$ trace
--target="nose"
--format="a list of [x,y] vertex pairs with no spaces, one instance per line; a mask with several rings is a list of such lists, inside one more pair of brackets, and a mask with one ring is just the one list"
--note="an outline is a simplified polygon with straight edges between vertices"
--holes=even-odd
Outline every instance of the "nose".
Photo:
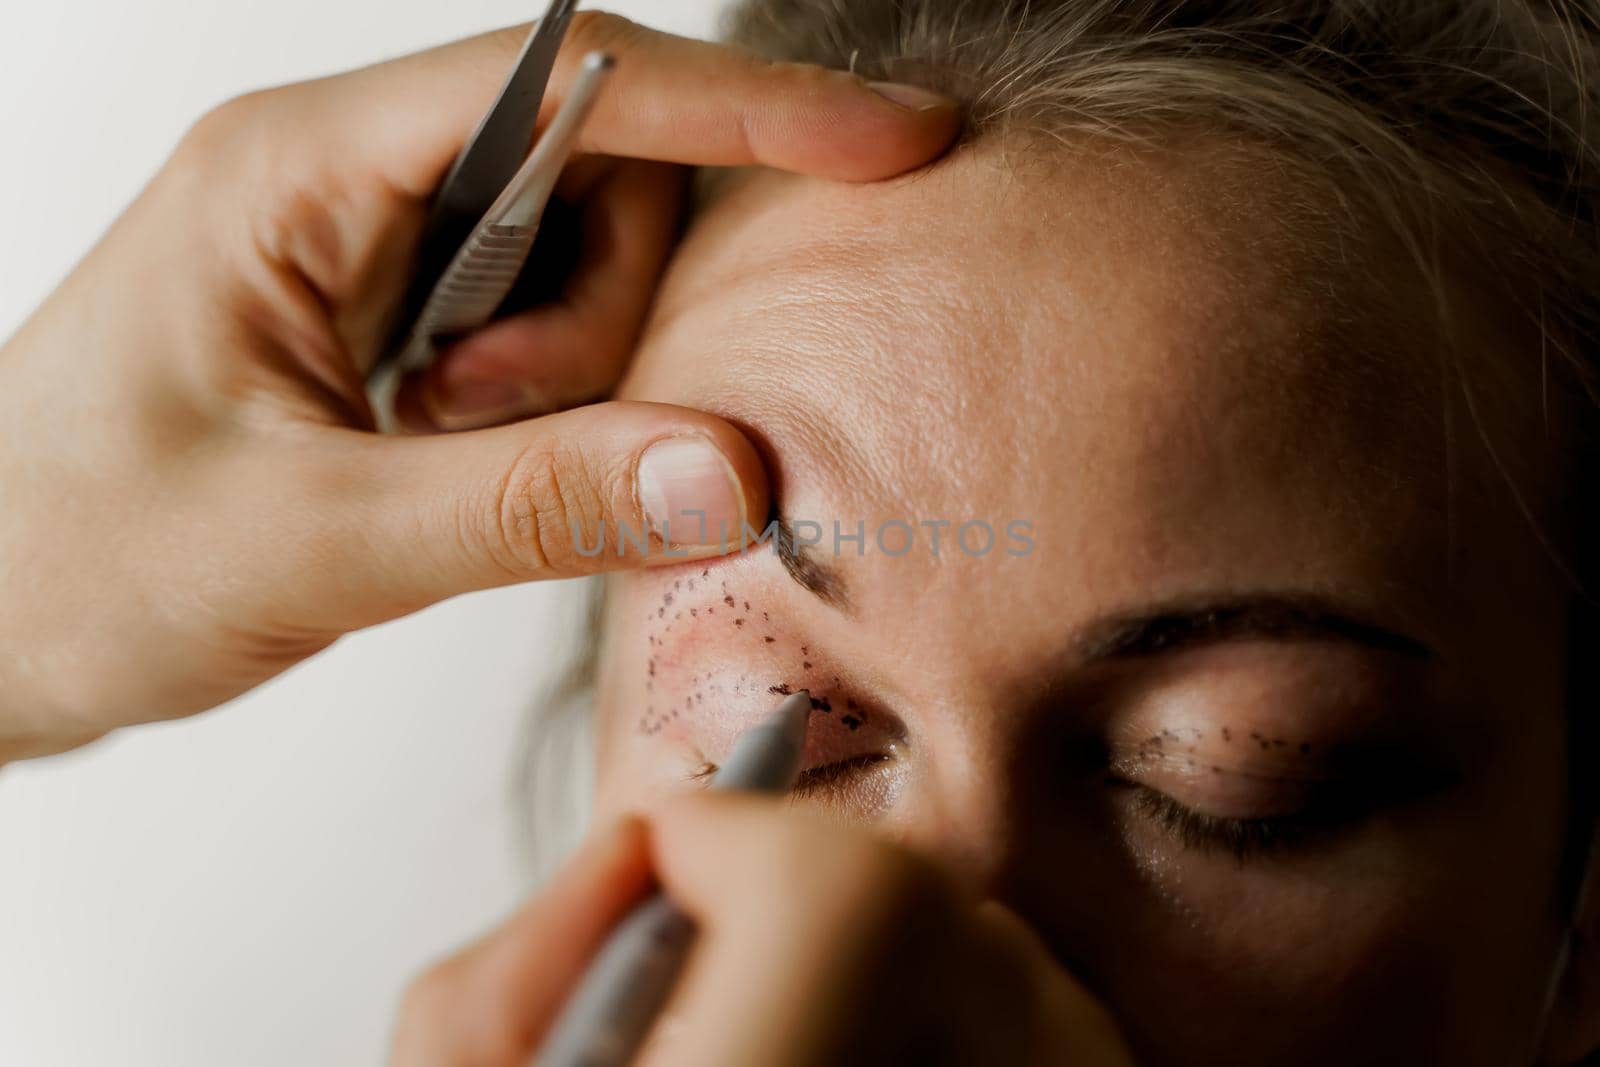
[[1018,792],[1025,787],[1012,770],[1013,755],[1002,732],[975,725],[956,730],[922,731],[907,753],[915,768],[897,805],[894,834],[906,846],[937,858],[980,895],[991,896],[1001,891],[1008,874],[1026,849],[1030,829],[1027,813],[1019,811]]
[[903,711],[911,736],[906,755],[913,765],[888,827],[900,843],[937,858],[982,897],[1002,901],[1031,925],[1063,962],[1082,973],[1112,945],[1109,919],[1128,889],[1129,861],[1097,806],[1097,790],[1085,783],[1076,761],[1069,710],[1007,706],[970,695],[958,706],[942,701]]

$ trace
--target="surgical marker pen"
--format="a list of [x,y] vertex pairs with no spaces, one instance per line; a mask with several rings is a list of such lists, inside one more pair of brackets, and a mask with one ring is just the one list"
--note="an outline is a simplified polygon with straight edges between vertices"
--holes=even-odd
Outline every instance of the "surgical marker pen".
[[[694,923],[659,891],[639,905],[618,925],[589,966],[532,1062],[539,1067],[622,1067],[633,1059],[674,985],[695,935]],[[783,793],[792,787],[800,769],[810,708],[809,692],[802,690],[787,697],[769,717],[741,734],[709,788]]]

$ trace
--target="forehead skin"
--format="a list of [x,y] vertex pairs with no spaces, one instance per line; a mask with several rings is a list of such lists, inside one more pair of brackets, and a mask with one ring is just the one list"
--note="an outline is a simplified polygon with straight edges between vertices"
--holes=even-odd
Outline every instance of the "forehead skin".
[[[1320,589],[1346,595],[1446,651],[1480,646],[1481,634],[1462,633],[1462,611],[1489,602],[1525,617],[1495,632],[1542,621],[1541,639],[1562,629],[1554,576],[1474,430],[1448,382],[1421,309],[1430,301],[1420,282],[1366,264],[1393,251],[1352,248],[1294,176],[1258,154],[1198,146],[1162,157],[1085,152],[1032,172],[992,146],[891,184],[849,186],[759,172],[738,183],[696,227],[661,293],[623,397],[684,403],[729,416],[766,444],[783,510],[820,521],[945,520],[1026,518],[1052,559],[1071,559],[1070,582],[1028,590],[914,553],[896,562],[891,582],[861,608],[892,612],[907,582],[950,586],[978,610],[1062,611],[1059,588],[1069,588],[1075,614],[1184,593],[1191,584]],[[1513,476],[1537,484],[1531,464]],[[1499,337],[1487,323],[1468,332]]]
[[[1495,752],[1482,777],[1415,865],[1412,896],[1352,914],[1326,885],[1238,892],[1212,916],[1126,915],[1111,874],[1024,870],[1009,898],[1055,945],[1067,945],[1142,1038],[1149,1062],[1185,1062],[1200,1049],[1234,1049],[1236,1062],[1303,1062],[1310,1032],[1336,1063],[1362,1035],[1385,1034],[1384,1056],[1499,1063],[1538,995],[1537,971],[1554,929],[1548,902],[1560,827],[1565,588],[1521,513],[1496,465],[1538,487],[1537,457],[1482,447],[1472,422],[1538,441],[1519,413],[1538,404],[1507,357],[1518,345],[1491,320],[1463,322],[1491,400],[1468,412],[1444,371],[1423,285],[1394,267],[1395,249],[1362,246],[1302,180],[1258,153],[1198,143],[1161,155],[1065,150],[1046,164],[985,145],[896,182],[850,186],[763,172],[742,174],[691,230],[665,281],[621,397],[701,407],[741,424],[764,451],[783,513],[851,531],[888,521],[1028,521],[1036,548],[1024,557],[913,553],[840,557],[852,607],[845,617],[792,592],[768,556],[727,562],[717,574],[764,586],[814,644],[832,634],[847,663],[902,709],[933,768],[916,800],[933,814],[893,812],[900,833],[1000,879],[1041,859],[1014,855],[1032,832],[1002,751],[1026,745],[1020,717],[1077,627],[1112,612],[1218,593],[1289,591],[1326,595],[1437,650],[1444,704]],[[660,753],[630,736],[629,707],[643,704],[643,610],[663,579],[648,572],[621,578],[602,671],[600,809],[634,804]],[[1241,898],[1298,949],[1279,953],[1236,929]],[[1162,955],[1162,974],[1141,973],[1142,953],[1117,953],[1121,937]],[[1396,985],[1437,992],[1432,1004],[1390,996]],[[1452,939],[1475,930],[1471,967]],[[1417,952],[1390,950],[1400,930]]]

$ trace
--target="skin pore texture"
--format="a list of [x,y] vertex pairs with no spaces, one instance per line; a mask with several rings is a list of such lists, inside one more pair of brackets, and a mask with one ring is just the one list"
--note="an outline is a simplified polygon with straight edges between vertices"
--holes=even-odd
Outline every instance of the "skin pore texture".
[[[1326,207],[1329,197],[1266,153],[1198,138],[1160,153],[1093,147],[1047,157],[981,142],[924,171],[880,185],[853,186],[755,171],[739,174],[695,223],[668,275],[622,396],[707,409],[742,426],[765,453],[779,515],[825,530],[805,556],[830,595],[809,592],[769,547],[716,561],[652,567],[611,582],[599,677],[600,815],[695,786],[737,735],[795,687],[816,697],[806,776],[795,799],[940,856],[1034,925],[1061,961],[1109,1003],[1143,1064],[1508,1063],[1530,1055],[1562,922],[1558,876],[1564,817],[1566,585],[1527,519],[1545,505],[1539,454],[1484,447],[1540,410],[1537,377],[1504,370],[1528,343],[1464,300],[1462,374],[1486,388],[1469,413],[1428,318],[1429,296],[1396,253]],[[979,519],[997,534],[983,556],[956,547],[957,527]],[[1030,550],[1005,535],[1012,520],[1025,521]],[[947,522],[936,554],[925,522]]]

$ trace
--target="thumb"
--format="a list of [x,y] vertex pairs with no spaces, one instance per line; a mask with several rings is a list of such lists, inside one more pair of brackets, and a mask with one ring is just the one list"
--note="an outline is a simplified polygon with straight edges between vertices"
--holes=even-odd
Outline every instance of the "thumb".
[[381,437],[339,430],[340,448],[323,451],[330,501],[321,516],[314,578],[295,581],[308,626],[340,633],[379,622],[461,593],[524,581],[564,578],[738,552],[743,530],[764,524],[768,503],[766,476],[755,449],[736,428],[714,416],[661,403],[609,402],[493,429],[437,436]]

